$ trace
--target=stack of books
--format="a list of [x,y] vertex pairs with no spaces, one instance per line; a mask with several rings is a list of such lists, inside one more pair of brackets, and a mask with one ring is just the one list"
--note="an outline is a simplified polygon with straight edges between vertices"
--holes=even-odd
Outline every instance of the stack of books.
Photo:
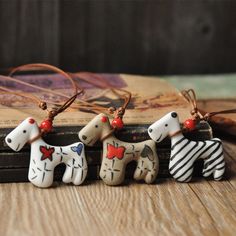
[[[121,140],[129,142],[137,142],[150,139],[147,133],[147,127],[167,113],[171,111],[176,111],[179,115],[181,122],[190,118],[190,106],[177,89],[165,81],[157,78],[129,75],[102,74],[103,79],[112,84],[112,86],[130,91],[133,96],[124,117],[125,127],[121,130],[116,132],[116,136]],[[8,147],[4,141],[7,134],[22,121],[28,117],[33,117],[39,124],[47,115],[34,104],[24,98],[0,93],[0,182],[23,182],[28,181],[27,177],[29,164],[30,145],[26,145],[21,151],[15,152]],[[63,146],[79,141],[78,132],[96,115],[93,111],[89,112],[81,111],[74,108],[70,108],[57,116],[55,120],[53,132],[46,135],[44,139],[48,144]],[[107,107],[114,106],[120,106],[123,102],[109,90],[96,87],[80,78],[80,73],[76,79],[80,86],[85,88],[86,93],[82,99]],[[70,85],[66,79],[59,75],[53,74],[18,75],[20,80],[32,83],[58,91],[64,94],[72,95]],[[98,142],[95,146],[85,148],[87,158],[89,167],[87,179],[92,180],[99,179],[99,170],[101,162],[102,145]],[[157,145],[158,156],[160,161],[160,170],[157,179],[162,178],[169,177],[168,167],[170,152],[170,140],[166,139]],[[61,97],[44,93],[31,88],[24,87],[16,83],[0,80],[1,86],[5,86],[14,90],[28,92],[46,100],[55,101],[63,101]],[[211,127],[207,123],[201,123],[197,130],[184,134],[189,138],[193,140],[204,140],[212,137]],[[55,180],[61,180],[64,169],[63,163],[55,169]],[[132,178],[136,163],[134,162],[127,165],[126,178]],[[195,176],[201,175],[201,170],[202,162],[197,161],[195,171]],[[86,81],[91,81],[96,78],[87,76]]]

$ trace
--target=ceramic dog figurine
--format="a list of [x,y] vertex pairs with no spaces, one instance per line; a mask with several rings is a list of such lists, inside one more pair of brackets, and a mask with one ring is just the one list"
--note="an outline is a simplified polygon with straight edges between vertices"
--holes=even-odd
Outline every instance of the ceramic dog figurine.
[[73,184],[78,185],[82,184],[87,174],[87,162],[85,156],[84,147],[83,143],[79,142],[66,146],[53,146],[48,144],[43,141],[41,137],[39,128],[36,122],[33,118],[27,118],[6,137],[5,141],[9,147],[15,151],[20,151],[27,142],[31,144],[30,163],[28,175],[28,178],[30,182],[39,187],[45,188],[51,186],[53,182],[54,168],[61,163],[65,163],[66,167],[63,177],[63,182],[68,183],[72,182]]
[[88,146],[92,146],[98,140],[103,141],[103,149],[102,162],[100,172],[100,177],[106,184],[111,185],[118,185],[124,182],[126,165],[130,162],[134,160],[138,163],[134,174],[134,179],[139,180],[144,179],[146,183],[150,183],[154,182],[158,173],[159,167],[159,160],[157,155],[155,142],[153,140],[149,140],[137,143],[132,143],[124,142],[116,138],[113,134],[113,130],[110,125],[109,118],[103,114],[99,114],[84,127],[79,133],[79,137],[82,142]]
[[194,163],[197,159],[202,158],[204,161],[204,165],[202,173],[205,178],[213,174],[214,180],[221,180],[225,171],[225,162],[223,153],[223,149],[221,140],[217,138],[214,138],[210,140],[202,141],[191,141],[184,137],[181,131],[178,115],[176,112],[170,112],[150,126],[148,129],[148,133],[151,138],[156,142],[161,142],[165,137],[169,136],[171,139],[171,153],[169,165],[169,170],[171,175],[177,180],[181,182],[187,182],[191,180],[193,171]]

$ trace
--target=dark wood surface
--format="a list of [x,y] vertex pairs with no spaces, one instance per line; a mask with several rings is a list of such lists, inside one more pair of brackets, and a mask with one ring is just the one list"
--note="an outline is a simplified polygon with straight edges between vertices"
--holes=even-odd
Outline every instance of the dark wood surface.
[[0,0],[0,68],[9,67],[32,62],[44,62],[56,65],[68,70],[86,70],[100,72],[120,72],[140,74],[175,74],[236,72],[236,0],[190,0],[122,0],[117,1],[105,0],[34,0]]
[[0,68],[16,66],[22,64],[36,62],[40,61],[57,65],[59,64],[59,28],[59,1],[42,1],[34,0],[36,1],[22,0],[0,0],[0,33],[1,37],[0,42]]

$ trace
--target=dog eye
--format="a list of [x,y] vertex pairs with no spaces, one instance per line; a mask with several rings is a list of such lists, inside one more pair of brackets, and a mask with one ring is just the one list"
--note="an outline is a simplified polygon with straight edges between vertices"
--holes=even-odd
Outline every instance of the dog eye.
[[23,133],[26,133],[26,130],[23,130]]
[[167,125],[169,124],[165,124],[165,127],[169,126]]
[[95,128],[98,128],[98,125],[95,125]]

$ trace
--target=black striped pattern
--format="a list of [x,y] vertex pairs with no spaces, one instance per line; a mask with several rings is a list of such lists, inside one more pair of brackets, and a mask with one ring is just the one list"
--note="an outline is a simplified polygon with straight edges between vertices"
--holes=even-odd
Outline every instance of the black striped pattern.
[[177,180],[181,182],[187,182],[191,180],[195,161],[200,158],[204,159],[203,176],[206,177],[210,176],[212,173],[215,180],[220,180],[223,176],[225,169],[225,163],[223,153],[222,143],[219,139],[215,139],[203,141],[191,141],[187,139],[183,136],[179,136],[181,137],[172,145],[171,150],[171,154],[169,166],[169,170],[172,176]]

